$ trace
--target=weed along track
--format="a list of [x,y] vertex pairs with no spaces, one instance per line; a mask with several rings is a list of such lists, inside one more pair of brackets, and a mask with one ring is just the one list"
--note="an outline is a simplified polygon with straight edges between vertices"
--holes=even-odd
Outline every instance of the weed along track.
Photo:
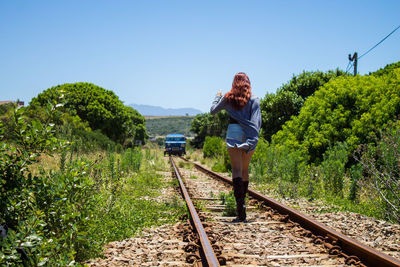
[[[188,243],[184,248],[188,263],[196,264],[200,266],[216,266],[220,265],[235,266],[341,266],[345,265],[364,266],[400,266],[400,261],[383,253],[379,252],[335,231],[316,221],[253,190],[249,190],[248,211],[248,223],[231,223],[233,217],[222,216],[232,211],[232,202],[229,196],[231,190],[230,179],[221,176],[195,163],[190,163],[185,158],[177,159],[177,164],[170,158],[175,176],[179,178],[182,186],[184,181],[186,188],[181,190],[186,199],[191,198],[188,208],[192,217],[185,226],[180,226],[180,231]],[[220,199],[224,199],[224,204],[220,203]]]

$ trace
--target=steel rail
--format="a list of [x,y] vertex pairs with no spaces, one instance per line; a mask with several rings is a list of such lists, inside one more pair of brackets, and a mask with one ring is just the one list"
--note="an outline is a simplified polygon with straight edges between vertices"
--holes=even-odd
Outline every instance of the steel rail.
[[212,246],[203,227],[200,219],[198,215],[187,191],[184,185],[179,172],[172,157],[170,157],[171,165],[173,166],[175,173],[180,185],[181,191],[184,197],[192,219],[193,223],[198,234],[204,255],[206,259],[205,259],[208,266],[215,267],[220,266]]
[[[350,238],[299,212],[268,197],[254,190],[249,189],[248,194],[254,198],[265,203],[268,206],[276,210],[281,214],[288,215],[290,220],[299,224],[304,228],[325,238],[336,241],[335,245],[340,246],[344,252],[357,256],[361,262],[369,266],[374,266],[391,267],[400,266],[400,261],[397,259],[376,250]],[[196,163],[192,162],[195,166],[195,167],[227,183],[233,185],[232,180],[210,170]],[[190,162],[190,161],[182,157],[183,160]]]

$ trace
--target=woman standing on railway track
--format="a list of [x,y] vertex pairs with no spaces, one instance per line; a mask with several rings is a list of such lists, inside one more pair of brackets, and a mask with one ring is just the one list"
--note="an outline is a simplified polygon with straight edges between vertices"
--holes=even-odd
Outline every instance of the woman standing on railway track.
[[258,142],[259,131],[261,126],[261,121],[260,102],[258,97],[254,96],[251,92],[251,85],[248,77],[244,72],[239,72],[234,77],[231,90],[223,96],[221,90],[217,93],[211,107],[210,112],[213,115],[224,109],[225,109],[230,116],[226,137],[226,142],[232,168],[233,189],[236,202],[237,218],[233,221],[238,222],[246,222],[246,216],[245,197],[247,192],[249,181],[249,176],[248,169],[251,158]]

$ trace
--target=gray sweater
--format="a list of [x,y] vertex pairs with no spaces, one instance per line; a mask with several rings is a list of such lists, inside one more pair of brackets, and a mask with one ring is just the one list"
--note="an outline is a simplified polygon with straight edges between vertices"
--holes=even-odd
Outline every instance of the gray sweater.
[[210,112],[213,115],[224,109],[225,109],[230,116],[234,119],[242,126],[247,139],[245,140],[248,145],[248,150],[246,151],[251,151],[255,149],[258,142],[259,132],[261,125],[261,119],[260,102],[259,98],[253,95],[251,97],[245,106],[241,110],[236,110],[230,105],[225,97],[217,95],[214,100],[211,107]]

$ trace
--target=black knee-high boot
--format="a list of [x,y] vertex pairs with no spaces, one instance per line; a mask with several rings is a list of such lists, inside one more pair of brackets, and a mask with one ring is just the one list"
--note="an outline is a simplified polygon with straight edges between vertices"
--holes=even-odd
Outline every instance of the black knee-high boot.
[[241,221],[245,221],[246,217],[246,214],[244,204],[244,197],[245,193],[244,189],[244,185],[241,177],[236,177],[238,178],[233,178],[233,184],[234,194],[236,202],[237,219],[236,217],[235,221],[239,222]]
[[243,185],[242,197],[243,199],[244,220],[246,219],[246,205],[245,200],[248,189],[249,181],[242,181]]
[[243,189],[244,199],[246,196],[246,194],[248,190],[249,181],[243,181]]

